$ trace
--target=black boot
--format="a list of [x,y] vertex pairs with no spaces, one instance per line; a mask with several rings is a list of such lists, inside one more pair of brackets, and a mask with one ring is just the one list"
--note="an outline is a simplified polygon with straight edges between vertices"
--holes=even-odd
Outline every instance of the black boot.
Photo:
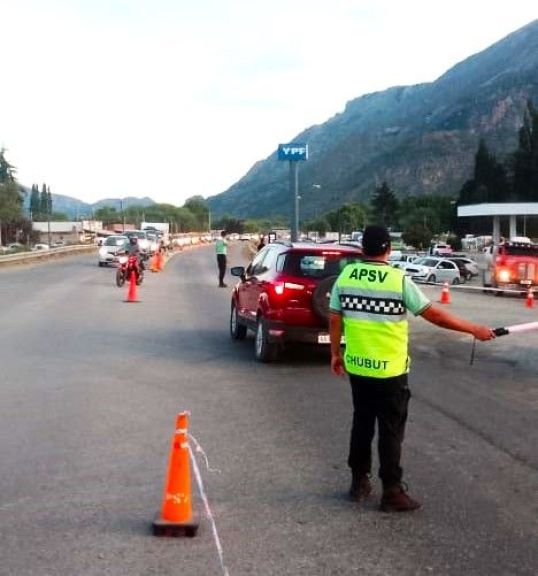
[[352,471],[352,479],[351,486],[349,492],[349,497],[351,501],[358,502],[362,502],[370,496],[372,489],[368,474]]

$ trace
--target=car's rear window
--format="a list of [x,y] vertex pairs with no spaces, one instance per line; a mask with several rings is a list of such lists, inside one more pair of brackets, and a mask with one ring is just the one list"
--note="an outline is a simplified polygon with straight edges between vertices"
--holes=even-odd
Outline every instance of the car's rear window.
[[326,253],[322,252],[310,253],[298,253],[294,252],[285,254],[285,258],[282,271],[287,274],[300,277],[317,278],[324,278],[339,274],[347,264],[360,260],[360,256],[351,254],[328,251]]

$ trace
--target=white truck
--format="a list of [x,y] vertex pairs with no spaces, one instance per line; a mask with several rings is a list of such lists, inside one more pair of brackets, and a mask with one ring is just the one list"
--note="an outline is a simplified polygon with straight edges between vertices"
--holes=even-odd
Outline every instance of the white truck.
[[164,247],[167,248],[170,246],[169,223],[163,223],[141,222],[141,230],[156,231],[161,238]]

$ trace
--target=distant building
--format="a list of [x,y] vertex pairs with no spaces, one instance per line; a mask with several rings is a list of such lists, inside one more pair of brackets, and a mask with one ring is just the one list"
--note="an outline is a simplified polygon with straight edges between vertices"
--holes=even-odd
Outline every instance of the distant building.
[[47,243],[55,244],[59,243],[72,244],[91,242],[102,232],[102,222],[91,220],[82,220],[84,221],[36,222],[32,222],[32,229],[39,234],[39,241],[43,243]]

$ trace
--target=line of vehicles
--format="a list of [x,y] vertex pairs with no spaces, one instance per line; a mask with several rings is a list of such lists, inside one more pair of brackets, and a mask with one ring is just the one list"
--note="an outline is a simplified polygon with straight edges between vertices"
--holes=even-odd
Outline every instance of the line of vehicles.
[[[146,261],[163,247],[167,247],[168,242],[163,232],[156,229],[145,229],[143,230],[130,230],[121,235],[117,234],[113,234],[105,238],[98,251],[98,265],[101,267],[111,264],[116,265],[116,270],[115,279],[117,287],[122,287],[130,278],[133,273],[135,274],[136,284],[138,285],[142,284],[144,277],[144,261]],[[134,254],[128,253],[127,248],[134,237],[138,246],[139,254]]]
[[154,229],[146,229],[142,230],[130,230],[120,235],[116,233],[105,238],[98,251],[98,266],[104,266],[117,262],[117,255],[125,251],[125,247],[129,242],[129,238],[133,236],[137,238],[139,247],[144,259],[148,259],[158,250],[161,243],[166,247],[168,242],[164,235],[161,231]]
[[[248,330],[254,331],[254,357],[261,362],[273,362],[284,347],[297,343],[324,345],[329,344],[328,323],[330,293],[334,282],[345,265],[363,258],[359,242],[321,244],[312,242],[297,242],[277,241],[267,245],[258,252],[248,266],[236,266],[231,269],[231,274],[239,279],[231,294],[229,326],[231,338],[235,340],[245,340]],[[538,285],[538,245],[529,242],[511,241],[491,248],[489,255],[485,253],[486,269],[481,269],[476,261],[464,254],[450,252],[444,257],[427,254],[420,256],[396,251],[391,255],[390,264],[401,269],[414,280],[418,282],[459,284],[480,276],[481,271],[484,286],[526,288]]]
[[391,257],[389,263],[393,266],[401,269],[415,281],[432,283],[447,282],[454,285],[469,281],[473,278],[478,276],[480,271],[477,262],[464,254],[452,253],[444,257],[426,255],[422,256],[407,254],[394,253]]

